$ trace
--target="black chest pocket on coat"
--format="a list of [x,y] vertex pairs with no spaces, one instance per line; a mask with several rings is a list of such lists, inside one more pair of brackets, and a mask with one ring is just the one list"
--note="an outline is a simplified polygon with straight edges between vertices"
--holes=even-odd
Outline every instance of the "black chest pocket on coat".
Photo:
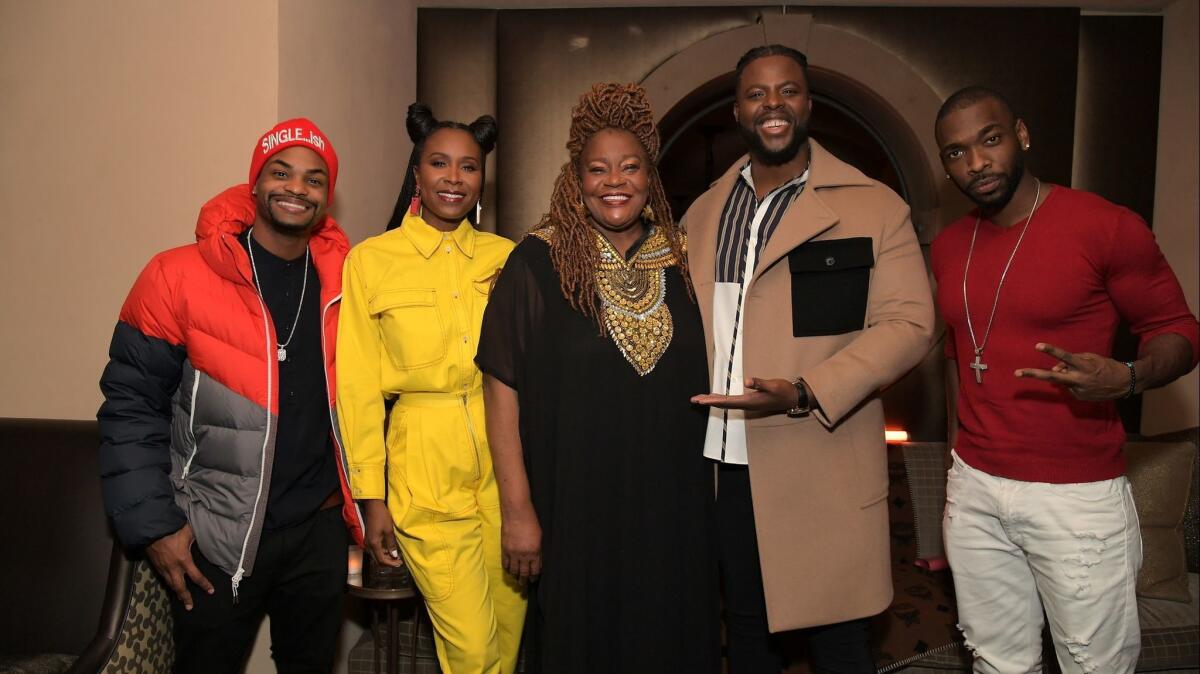
[[865,322],[871,268],[874,263],[872,240],[868,237],[813,241],[800,245],[787,255],[791,278],[793,335],[797,337],[838,335],[862,329]]

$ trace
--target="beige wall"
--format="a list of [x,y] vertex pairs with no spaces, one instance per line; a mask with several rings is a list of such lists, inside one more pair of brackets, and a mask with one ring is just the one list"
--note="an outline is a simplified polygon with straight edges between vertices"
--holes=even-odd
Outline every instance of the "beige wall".
[[0,174],[0,201],[8,210],[1,235],[0,302],[4,313],[0,328],[0,417],[92,418],[100,401],[97,380],[106,360],[106,349],[121,302],[140,269],[155,252],[192,242],[197,209],[220,189],[245,180],[251,148],[258,135],[284,116],[311,116],[332,138],[342,160],[335,214],[354,242],[382,229],[391,210],[409,148],[403,128],[403,110],[415,93],[415,4],[372,0],[333,4],[311,0],[111,1],[57,0],[45,3],[0,0]]
[[414,2],[390,0],[354,0],[350,2],[329,2],[322,0],[279,0],[279,68],[278,115],[282,118],[300,115],[312,117],[330,137],[339,153],[340,174],[333,214],[355,244],[370,235],[382,232],[391,214],[411,148],[404,125],[404,114],[416,91],[416,11]]
[[[1200,248],[1200,177],[1197,168],[1197,157],[1200,153],[1200,131],[1196,125],[1200,115],[1200,83],[1197,78],[1200,67],[1200,5],[1193,0],[1177,0],[1164,10],[1163,45],[1154,221],[1154,230],[1160,246],[1179,278],[1193,314],[1200,309],[1200,277],[1198,273],[1198,252]],[[1147,435],[1200,425],[1200,374],[1196,370],[1167,387],[1146,393],[1143,407],[1142,430]]]
[[120,2],[0,0],[0,156],[0,201],[7,209],[1,235],[0,298],[4,318],[0,326],[0,417],[92,418],[100,401],[97,384],[120,303],[143,264],[157,251],[191,241],[199,205],[222,188],[245,179],[253,141],[275,119],[278,93],[277,13],[274,2],[208,1]]

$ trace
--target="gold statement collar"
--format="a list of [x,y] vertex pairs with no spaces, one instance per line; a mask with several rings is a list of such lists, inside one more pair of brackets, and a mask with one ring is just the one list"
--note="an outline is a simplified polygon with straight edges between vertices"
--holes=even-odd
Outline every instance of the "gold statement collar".
[[[641,377],[649,374],[670,345],[673,335],[673,322],[666,301],[666,269],[678,263],[668,240],[660,228],[654,227],[632,259],[626,260],[601,233],[592,231],[601,257],[595,272],[596,287],[602,304],[602,317],[607,332],[625,358]],[[547,227],[531,233],[548,242],[553,233]]]

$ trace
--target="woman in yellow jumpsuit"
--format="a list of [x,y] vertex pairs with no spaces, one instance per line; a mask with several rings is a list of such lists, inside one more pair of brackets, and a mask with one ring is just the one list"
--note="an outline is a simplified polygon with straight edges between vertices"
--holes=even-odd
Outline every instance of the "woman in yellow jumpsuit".
[[[444,674],[510,674],[515,668],[526,604],[519,582],[502,569],[498,494],[486,434],[480,372],[474,363],[482,317],[492,283],[514,245],[505,238],[475,230],[468,216],[478,214],[485,156],[495,144],[495,120],[485,115],[469,125],[435,120],[427,106],[410,105],[407,124],[414,146],[409,172],[389,231],[357,245],[346,260],[337,347],[337,407],[352,492],[365,511],[367,548],[376,562],[397,567],[401,554],[426,602],[434,629],[439,661]],[[385,399],[395,400],[387,413]]]

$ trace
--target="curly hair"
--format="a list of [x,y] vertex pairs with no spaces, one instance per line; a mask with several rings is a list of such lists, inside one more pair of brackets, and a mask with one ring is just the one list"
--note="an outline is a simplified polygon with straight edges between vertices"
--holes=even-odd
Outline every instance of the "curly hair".
[[597,83],[583,96],[573,110],[567,148],[570,158],[563,166],[555,182],[549,209],[535,229],[554,227],[549,246],[552,264],[559,277],[561,292],[575,310],[596,320],[603,335],[605,329],[598,310],[595,270],[600,260],[588,211],[582,199],[579,162],[584,146],[595,133],[604,129],[626,130],[637,138],[648,156],[649,184],[648,204],[654,212],[655,225],[662,229],[676,257],[690,297],[694,298],[684,250],[684,235],[673,219],[656,165],[660,148],[660,138],[645,90],[636,84]]

